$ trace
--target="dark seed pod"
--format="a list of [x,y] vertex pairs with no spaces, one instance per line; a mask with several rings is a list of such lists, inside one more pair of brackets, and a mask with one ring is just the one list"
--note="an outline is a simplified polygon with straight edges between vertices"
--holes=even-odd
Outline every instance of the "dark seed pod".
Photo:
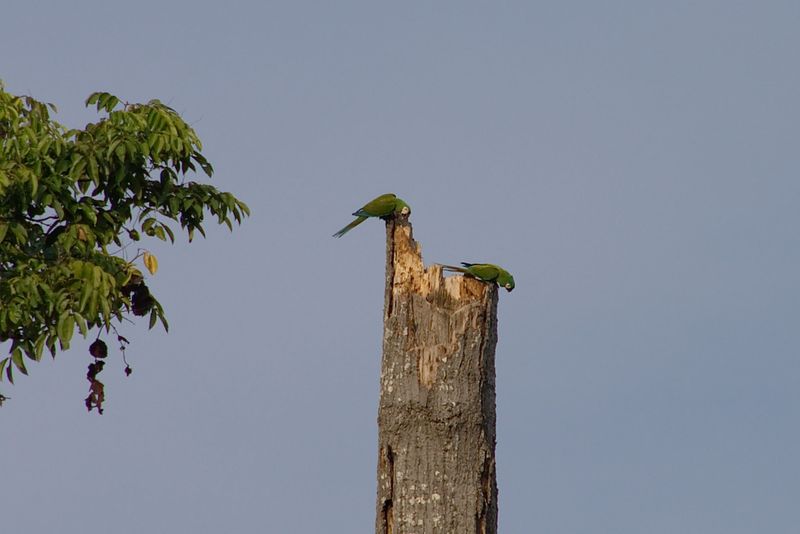
[[131,301],[133,314],[137,316],[143,316],[147,314],[153,305],[154,300],[150,294],[149,290],[143,283],[134,289]]
[[92,356],[96,358],[107,358],[107,346],[103,340],[97,339],[90,346],[89,351]]

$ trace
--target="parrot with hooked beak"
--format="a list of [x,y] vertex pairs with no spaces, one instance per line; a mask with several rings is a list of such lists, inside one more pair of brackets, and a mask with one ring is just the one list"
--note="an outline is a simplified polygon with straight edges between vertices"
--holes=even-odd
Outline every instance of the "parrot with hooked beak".
[[454,272],[459,272],[485,282],[495,283],[503,287],[509,292],[513,290],[515,286],[514,278],[510,273],[497,265],[481,263],[470,263],[462,262],[460,267],[441,264],[443,270]]
[[348,232],[372,216],[384,219],[396,214],[405,215],[410,214],[410,208],[406,202],[396,196],[395,194],[389,193],[380,196],[374,199],[352,214],[357,218],[332,236],[337,237],[341,237]]

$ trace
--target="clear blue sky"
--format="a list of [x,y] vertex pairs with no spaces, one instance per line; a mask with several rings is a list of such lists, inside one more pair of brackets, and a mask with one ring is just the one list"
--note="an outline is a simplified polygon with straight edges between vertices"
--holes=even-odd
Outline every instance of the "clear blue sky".
[[125,379],[118,357],[106,366],[107,404],[103,417],[85,413],[87,344],[38,365],[4,392],[13,399],[0,410],[0,531],[24,534],[77,533],[98,529],[116,533],[371,532],[373,528],[384,248],[382,224],[371,220],[341,240],[330,238],[355,209],[378,194],[393,191],[407,199],[426,262],[492,261],[514,273],[518,289],[501,295],[497,352],[498,468],[502,533],[712,534],[796,533],[800,498],[800,82],[800,2],[677,1],[671,2],[213,2],[4,2],[0,35],[0,76],[10,90],[57,104],[60,122],[79,127],[96,117],[81,106],[90,92],[106,89],[131,102],[159,98],[178,110],[197,130],[216,169],[214,184],[248,201],[254,215],[233,234],[221,229],[190,245],[153,246],[162,267],[149,283],[167,309],[172,332],[147,332],[145,323],[125,328],[134,375]]

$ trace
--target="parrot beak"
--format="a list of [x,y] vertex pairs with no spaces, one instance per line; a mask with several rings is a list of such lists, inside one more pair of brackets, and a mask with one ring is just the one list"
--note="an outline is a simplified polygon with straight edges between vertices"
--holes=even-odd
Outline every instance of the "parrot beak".
[[404,206],[401,210],[401,214],[405,216],[409,214],[410,214],[410,209],[408,206]]

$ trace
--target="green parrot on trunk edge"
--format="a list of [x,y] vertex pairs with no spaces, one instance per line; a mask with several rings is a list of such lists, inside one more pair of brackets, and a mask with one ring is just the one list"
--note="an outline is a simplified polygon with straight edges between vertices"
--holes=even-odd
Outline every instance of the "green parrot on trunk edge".
[[406,215],[410,214],[410,208],[408,204],[394,194],[391,193],[378,196],[351,215],[357,216],[355,220],[334,234],[333,237],[341,237],[348,232],[363,222],[368,218],[372,217],[376,217],[384,219],[396,214]]
[[510,292],[514,289],[515,285],[513,276],[507,271],[497,265],[481,263],[471,263],[461,262],[462,267],[441,264],[443,270],[455,272],[460,272],[485,282],[495,283],[501,286]]

